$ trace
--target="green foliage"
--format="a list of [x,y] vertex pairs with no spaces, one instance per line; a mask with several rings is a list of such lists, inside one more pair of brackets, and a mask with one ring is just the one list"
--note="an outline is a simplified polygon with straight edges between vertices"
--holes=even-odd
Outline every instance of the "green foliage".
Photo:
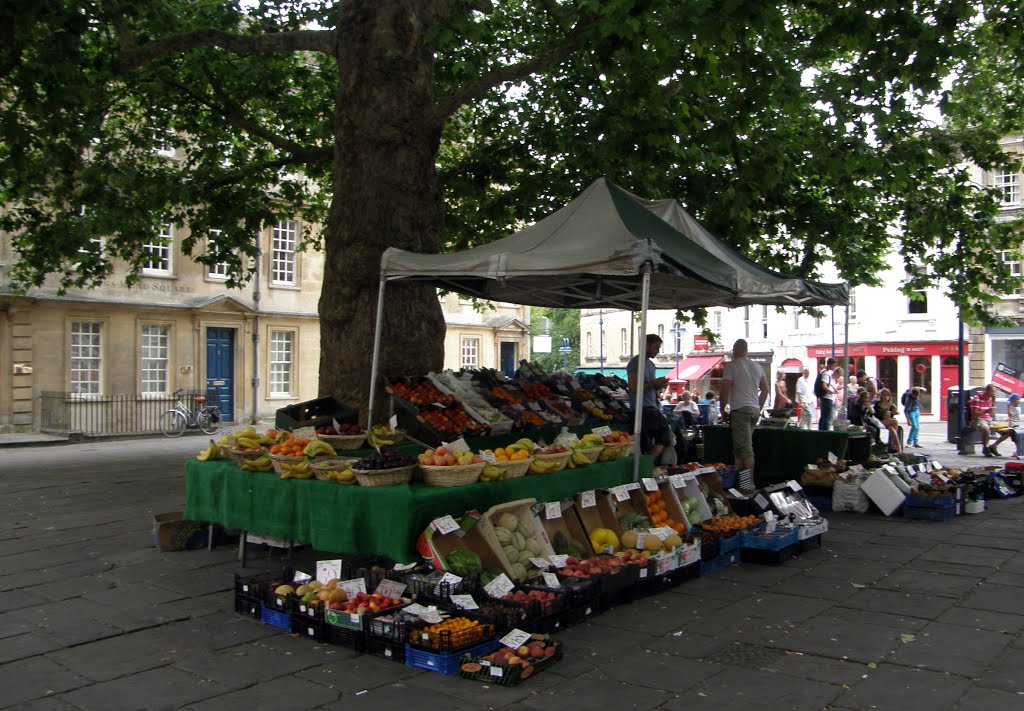
[[[552,342],[552,354],[532,354],[531,360],[542,365],[547,372],[562,370],[564,361],[567,369],[571,372],[579,368],[581,363],[580,342],[580,311],[575,309],[532,308],[531,313],[531,336],[542,334],[541,319],[546,317],[549,321],[549,332]],[[572,351],[565,360],[558,349],[562,344],[562,338],[568,338]]]

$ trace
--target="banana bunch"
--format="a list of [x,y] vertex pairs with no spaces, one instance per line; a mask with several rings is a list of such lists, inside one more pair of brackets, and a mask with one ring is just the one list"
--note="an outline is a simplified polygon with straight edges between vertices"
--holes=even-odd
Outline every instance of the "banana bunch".
[[567,464],[568,468],[584,467],[590,465],[590,460],[577,449],[573,449]]
[[314,477],[314,473],[310,468],[308,460],[304,460],[295,464],[282,464],[282,472],[280,476],[281,480],[288,479],[309,479]]
[[273,471],[273,463],[268,455],[265,454],[257,458],[249,460],[242,460],[239,466],[243,471],[254,472],[268,472]]
[[402,433],[385,425],[374,425],[369,431],[367,439],[370,446],[378,449],[385,446],[394,446],[402,437]]
[[580,443],[585,448],[593,446],[604,446],[604,439],[599,435],[591,433],[583,435],[580,439]]
[[495,466],[491,464],[486,464],[480,475],[480,482],[492,482],[504,479],[505,473],[504,469]]
[[536,459],[531,462],[528,472],[530,474],[539,475],[555,473],[559,468],[559,462],[542,462]]
[[336,452],[330,444],[318,439],[314,439],[309,442],[303,451],[304,455],[308,457],[325,456],[336,456]]
[[335,482],[341,485],[348,486],[352,486],[357,484],[356,478],[350,467],[342,471],[330,471],[327,475],[327,479]]
[[232,448],[235,446],[235,439],[233,435],[228,434],[224,434],[218,441],[218,445],[223,447]]
[[533,452],[536,448],[536,444],[531,440],[527,438],[522,438],[516,442],[505,447],[506,451],[510,451],[523,450],[532,455]]
[[199,452],[196,457],[198,461],[212,461],[220,458],[220,447],[217,442],[211,439],[207,448]]
[[253,427],[249,426],[243,430],[234,434],[234,448],[239,449],[250,449],[254,450],[262,447],[261,436]]

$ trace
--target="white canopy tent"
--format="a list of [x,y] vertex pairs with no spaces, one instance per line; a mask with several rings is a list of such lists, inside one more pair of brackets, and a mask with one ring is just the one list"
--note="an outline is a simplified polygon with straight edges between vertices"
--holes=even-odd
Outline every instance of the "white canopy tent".
[[[673,309],[754,304],[813,306],[847,303],[848,291],[846,284],[820,284],[793,278],[758,267],[710,235],[674,201],[647,201],[631,194],[603,178],[596,181],[569,204],[526,229],[494,242],[454,254],[420,254],[389,247],[382,256],[371,378],[370,423],[373,419],[386,285],[390,281],[413,280],[484,299],[555,308],[618,308],[641,312],[641,332],[646,334],[648,308]],[[635,405],[634,436],[639,445],[644,373],[641,367]],[[639,447],[635,446],[634,479],[639,475]]]

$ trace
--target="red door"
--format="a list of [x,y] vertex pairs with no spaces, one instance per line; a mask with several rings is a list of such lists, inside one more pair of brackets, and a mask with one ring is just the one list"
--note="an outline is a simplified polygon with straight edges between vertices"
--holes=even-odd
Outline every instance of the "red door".
[[946,401],[949,389],[958,385],[958,365],[940,365],[940,394],[937,405],[940,410],[940,421],[946,421],[948,417]]

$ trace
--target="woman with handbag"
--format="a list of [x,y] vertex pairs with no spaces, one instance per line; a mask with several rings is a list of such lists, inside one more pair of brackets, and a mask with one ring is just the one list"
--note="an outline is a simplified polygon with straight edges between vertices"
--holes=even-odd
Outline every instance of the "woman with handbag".
[[887,388],[883,388],[879,391],[878,399],[874,404],[874,415],[889,432],[888,446],[890,452],[899,453],[903,450],[899,438],[899,424],[897,419],[898,411],[893,401],[891,391]]

